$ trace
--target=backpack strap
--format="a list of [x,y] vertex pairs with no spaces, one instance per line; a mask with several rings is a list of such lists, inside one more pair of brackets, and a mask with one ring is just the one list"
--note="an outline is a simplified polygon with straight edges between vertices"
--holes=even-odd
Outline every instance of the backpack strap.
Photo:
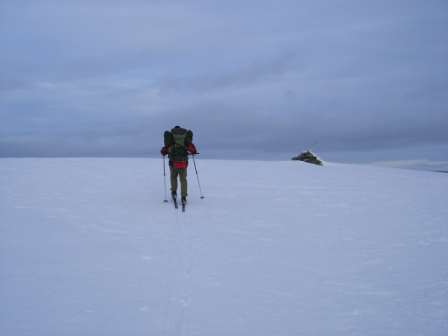
[[164,134],[164,143],[165,147],[170,147],[174,141],[172,133],[169,131],[165,131]]

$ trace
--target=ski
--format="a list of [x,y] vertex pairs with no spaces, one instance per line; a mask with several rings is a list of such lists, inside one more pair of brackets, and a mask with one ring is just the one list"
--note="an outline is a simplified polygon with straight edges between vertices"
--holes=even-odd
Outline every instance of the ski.
[[182,208],[182,212],[185,212],[186,198],[185,196],[182,196],[181,200]]
[[174,202],[175,209],[178,209],[177,199],[175,198],[173,198],[173,202]]

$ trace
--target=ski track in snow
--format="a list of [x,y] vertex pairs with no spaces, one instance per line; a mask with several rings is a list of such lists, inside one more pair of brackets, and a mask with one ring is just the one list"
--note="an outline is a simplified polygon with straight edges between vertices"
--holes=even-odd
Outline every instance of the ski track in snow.
[[187,213],[181,213],[181,208],[174,210],[178,212],[177,221],[171,221],[171,245],[172,247],[170,259],[169,291],[170,295],[169,300],[170,304],[166,315],[165,335],[169,336],[176,335],[188,335],[188,325],[183,323],[185,311],[189,303],[189,295],[190,279],[193,265],[192,252],[192,243],[190,223]]
[[299,162],[271,162],[196,160],[205,198],[201,200],[194,169],[189,168],[189,194],[186,213],[174,209],[172,202],[164,203],[163,176],[159,159],[1,159],[0,165],[0,335],[223,335],[448,335],[448,195],[448,174],[349,165],[329,164],[319,167]]

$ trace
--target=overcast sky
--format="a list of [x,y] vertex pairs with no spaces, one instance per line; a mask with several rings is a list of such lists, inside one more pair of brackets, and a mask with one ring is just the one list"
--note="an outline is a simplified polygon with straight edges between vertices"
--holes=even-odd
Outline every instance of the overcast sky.
[[313,151],[324,159],[335,162],[368,163],[379,161],[448,162],[448,1],[378,0],[326,1],[246,0],[230,1],[64,0],[0,0],[0,156],[119,156],[160,157],[164,131],[178,125],[192,130],[201,158],[288,160],[320,141]]

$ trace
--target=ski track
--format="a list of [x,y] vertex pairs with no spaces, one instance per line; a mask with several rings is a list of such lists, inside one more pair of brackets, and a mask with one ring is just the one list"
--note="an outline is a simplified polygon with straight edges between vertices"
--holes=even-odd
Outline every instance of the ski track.
[[171,220],[171,247],[170,264],[168,309],[166,313],[165,320],[164,335],[169,336],[188,335],[189,324],[184,324],[184,317],[189,304],[190,299],[189,295],[193,261],[192,256],[192,251],[193,247],[192,242],[191,225],[188,213],[188,202],[186,212],[182,213],[181,207],[175,210],[171,201],[170,204],[176,213],[176,220]]

